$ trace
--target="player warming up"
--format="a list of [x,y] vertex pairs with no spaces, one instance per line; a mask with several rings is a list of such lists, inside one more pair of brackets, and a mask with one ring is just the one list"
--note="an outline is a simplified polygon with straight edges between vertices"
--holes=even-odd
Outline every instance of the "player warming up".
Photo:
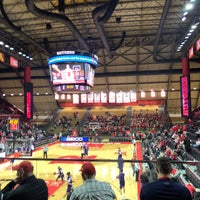
[[89,148],[87,143],[85,143],[85,144],[81,146],[82,150],[81,157],[81,159],[86,158],[88,158],[88,152]]
[[59,165],[58,170],[58,171],[54,173],[54,175],[58,174],[58,175],[56,179],[56,183],[54,184],[57,184],[59,178],[60,179],[61,179],[63,183],[64,181],[64,173],[61,167]]
[[63,196],[63,200],[66,198],[66,200],[69,200],[72,192],[73,192],[73,181],[71,175],[71,173],[69,172],[67,172],[67,180],[66,178],[67,183],[67,187],[65,195]]

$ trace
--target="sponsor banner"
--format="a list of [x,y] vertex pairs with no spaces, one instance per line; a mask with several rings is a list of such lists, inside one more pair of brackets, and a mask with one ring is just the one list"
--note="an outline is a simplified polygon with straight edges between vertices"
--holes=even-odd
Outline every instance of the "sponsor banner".
[[83,143],[81,142],[63,142],[62,141],[61,146],[71,146],[69,147],[74,146],[82,147]]
[[60,140],[60,142],[88,142],[89,141],[89,137],[61,137]]

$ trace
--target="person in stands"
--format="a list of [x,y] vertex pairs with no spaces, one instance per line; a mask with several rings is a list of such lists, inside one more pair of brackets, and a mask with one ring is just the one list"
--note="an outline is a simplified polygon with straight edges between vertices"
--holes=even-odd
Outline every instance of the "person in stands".
[[20,163],[20,164],[13,167],[13,170],[17,170],[17,177],[6,185],[0,192],[0,199],[3,200],[48,200],[48,189],[46,184],[44,180],[42,179],[36,178],[34,174],[33,175],[33,170],[34,168],[31,162],[27,161],[24,161]]
[[141,165],[137,162],[135,162],[135,181],[138,182],[139,178],[140,166]]
[[140,176],[140,181],[142,186],[145,184],[149,183],[150,176],[150,172],[147,168],[143,168],[143,170]]
[[141,189],[140,196],[140,200],[188,200],[192,200],[192,197],[188,189],[184,186],[179,183],[176,182],[171,179],[171,175],[172,167],[170,161],[167,157],[161,157],[157,159],[156,168],[158,180],[155,181],[150,183],[145,184]]
[[106,182],[102,182],[95,179],[96,174],[96,170],[93,164],[89,162],[87,162],[83,164],[80,170],[81,171],[81,175],[83,180],[83,184],[78,187],[74,189],[70,197],[70,200],[84,200],[88,199],[94,200],[92,199],[99,200],[112,200],[116,199],[116,195],[112,188],[110,184]]

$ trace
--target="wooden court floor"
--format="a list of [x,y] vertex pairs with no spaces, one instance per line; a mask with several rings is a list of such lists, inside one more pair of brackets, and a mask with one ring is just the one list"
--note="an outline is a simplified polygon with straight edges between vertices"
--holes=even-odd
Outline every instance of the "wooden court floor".
[[[71,172],[73,180],[74,181],[73,186],[76,187],[82,184],[82,180],[79,169],[80,171],[81,166],[84,162],[77,161],[77,162],[67,162],[52,160],[38,160],[40,161],[31,160],[34,166],[34,174],[39,178],[43,178],[48,184],[50,183],[55,187],[57,187],[54,193],[49,196],[49,200],[61,200],[65,193],[67,184],[65,182],[60,186],[55,186],[55,182],[57,175],[54,175],[54,172],[57,172],[58,165],[63,169],[64,173]],[[119,181],[117,178],[119,171],[117,167],[117,162],[93,162],[96,168],[96,179],[101,181],[105,181],[110,183],[117,196],[117,200],[125,199],[134,200],[138,200],[138,186],[136,181],[135,183],[135,177],[132,176],[132,169],[130,163],[125,163],[124,166],[125,179],[126,185],[125,190],[125,194],[121,195],[119,188]],[[133,153],[133,144],[111,143],[106,143],[104,144],[99,144],[95,145],[93,144],[89,145],[89,158],[96,159],[117,159],[118,155],[118,148],[121,147],[123,157],[126,161],[132,159]],[[62,158],[80,158],[81,150],[80,146],[62,146],[59,142],[50,146],[49,145],[48,156],[49,159]],[[1,177],[0,179],[15,178],[17,172],[11,170],[9,161],[6,163],[0,165]],[[43,158],[43,153],[42,149],[40,149],[34,152],[32,158]],[[18,164],[20,161],[15,159],[14,165]],[[1,182],[2,186],[6,184],[6,182]],[[123,195],[127,198],[122,198]]]

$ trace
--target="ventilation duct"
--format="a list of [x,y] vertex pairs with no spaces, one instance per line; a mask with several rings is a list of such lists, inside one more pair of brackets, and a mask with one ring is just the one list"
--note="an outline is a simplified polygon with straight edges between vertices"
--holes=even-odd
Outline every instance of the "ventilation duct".
[[85,39],[83,38],[81,34],[75,26],[69,19],[69,18],[64,15],[55,13],[51,13],[41,9],[37,8],[34,3],[33,0],[25,0],[26,7],[34,14],[42,18],[50,19],[55,21],[62,22],[71,30],[76,38],[81,44],[84,49],[88,52],[91,52],[91,50]]
[[[103,27],[102,24],[107,22],[109,20],[113,13],[119,1],[120,0],[112,0],[100,6],[95,8],[92,13],[92,16],[97,29],[99,33],[100,37],[107,52],[109,58],[112,58],[113,56],[111,52],[112,51],[108,43],[108,39],[105,32]],[[122,38],[120,42],[120,45],[117,45],[118,47],[122,45],[121,44],[125,37],[125,33],[122,33]],[[100,15],[103,14],[103,16]],[[115,48],[114,48],[115,50],[117,49]]]
[[20,27],[16,27],[8,17],[4,9],[3,2],[3,0],[1,0],[0,3],[0,9],[3,16],[5,20],[6,21],[3,21],[4,24],[5,22],[7,26],[8,26],[14,31],[19,34],[23,37],[25,38],[33,44],[39,49],[43,52],[47,52],[45,53],[48,54],[50,53],[46,51],[48,50],[46,50],[34,40],[23,32],[22,32]]
[[157,32],[156,39],[154,46],[153,53],[153,58],[155,62],[160,63],[164,63],[169,62],[167,63],[180,62],[181,60],[181,58],[173,59],[160,59],[160,61],[157,57],[158,49],[159,42],[161,35],[162,30],[164,25],[165,19],[166,21],[167,16],[172,0],[167,0],[166,2],[165,0],[165,5],[163,10],[162,15],[159,26],[157,27],[159,27]]
[[58,0],[58,11],[61,13],[65,13],[65,0]]
[[117,50],[117,49],[121,47],[124,41],[126,36],[126,32],[124,31],[123,30],[121,39],[119,43],[116,47],[111,49],[111,52],[113,52]]

